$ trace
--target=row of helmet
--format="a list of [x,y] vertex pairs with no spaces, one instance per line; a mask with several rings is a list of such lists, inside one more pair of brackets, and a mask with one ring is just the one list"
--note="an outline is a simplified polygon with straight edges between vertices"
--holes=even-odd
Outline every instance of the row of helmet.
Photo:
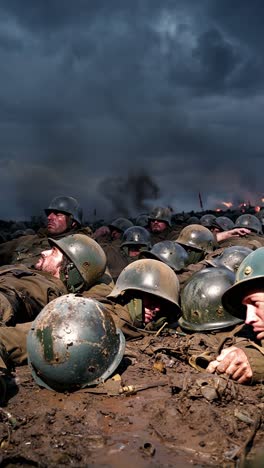
[[243,214],[238,217],[234,223],[229,217],[225,216],[216,216],[212,214],[204,214],[200,219],[195,216],[190,217],[187,222],[189,224],[200,224],[210,229],[218,229],[222,231],[226,231],[230,230],[234,228],[246,228],[258,234],[262,234],[262,227],[264,219],[263,213],[261,218],[251,214]]

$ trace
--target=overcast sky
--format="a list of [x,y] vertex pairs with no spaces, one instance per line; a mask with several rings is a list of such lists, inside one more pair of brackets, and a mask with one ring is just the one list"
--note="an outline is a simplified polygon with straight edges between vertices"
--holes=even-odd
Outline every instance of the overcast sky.
[[0,219],[24,219],[41,212],[55,195],[70,195],[80,199],[86,219],[96,208],[98,217],[109,217],[130,212],[140,213],[158,204],[170,204],[175,212],[199,210],[199,191],[206,209],[215,209],[223,201],[254,200],[263,196],[264,148],[263,112],[264,106],[264,26],[264,0],[132,0],[0,0],[0,138]]

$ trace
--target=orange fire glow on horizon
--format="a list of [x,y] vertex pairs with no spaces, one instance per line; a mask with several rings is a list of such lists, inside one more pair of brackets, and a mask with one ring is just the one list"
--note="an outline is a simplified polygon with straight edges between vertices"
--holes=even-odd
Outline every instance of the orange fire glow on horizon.
[[233,205],[233,203],[231,202],[222,202],[222,204],[228,208],[231,208]]

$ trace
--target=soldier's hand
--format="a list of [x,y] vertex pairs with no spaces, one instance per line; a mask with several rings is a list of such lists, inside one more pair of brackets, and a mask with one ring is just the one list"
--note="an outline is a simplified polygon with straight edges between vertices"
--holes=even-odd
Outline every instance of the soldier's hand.
[[149,323],[149,322],[154,320],[158,310],[152,310],[145,307],[144,310],[144,321],[145,323]]
[[222,350],[220,355],[213,361],[209,365],[206,370],[210,373],[216,372],[219,373],[225,373],[235,380],[239,383],[245,384],[250,382],[253,374],[247,357],[243,350],[234,346]]
[[251,232],[249,229],[245,228],[235,228],[227,231],[221,232],[216,233],[216,237],[218,242],[221,241],[228,239],[231,237],[240,237],[250,233]]

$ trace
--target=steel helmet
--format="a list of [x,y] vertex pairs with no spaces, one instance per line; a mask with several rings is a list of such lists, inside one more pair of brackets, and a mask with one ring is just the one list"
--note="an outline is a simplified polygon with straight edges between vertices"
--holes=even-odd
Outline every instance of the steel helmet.
[[29,364],[34,378],[38,384],[52,390],[61,391],[73,391],[88,386],[97,384],[107,379],[115,370],[123,357],[125,346],[125,339],[121,330],[117,329],[111,316],[103,304],[93,299],[69,294],[60,297],[47,304],[33,322],[27,337],[27,350]]
[[233,229],[235,226],[232,220],[229,218],[225,216],[221,216],[216,218],[215,219],[212,223],[212,224],[213,229],[214,227],[219,229],[222,231],[227,231]]
[[147,227],[148,223],[148,215],[146,214],[142,214],[140,215],[136,218],[135,225],[138,226]]
[[236,245],[238,246],[232,246],[224,249],[220,255],[209,260],[206,262],[212,266],[219,267],[223,266],[232,270],[235,274],[238,269],[240,265],[244,258],[252,252],[252,249],[244,246]]
[[165,263],[169,266],[175,271],[180,271],[184,269],[188,264],[188,255],[185,249],[181,245],[169,240],[165,240],[157,243],[152,247],[150,251],[144,250],[140,253],[139,258],[151,258],[159,260]]
[[212,226],[213,221],[216,219],[216,216],[211,214],[205,214],[200,218],[200,222],[204,227],[211,228]]
[[224,293],[222,299],[223,306],[233,315],[240,318],[245,318],[246,312],[246,307],[242,303],[243,298],[254,288],[260,288],[260,290],[264,290],[263,284],[264,278],[264,247],[260,247],[251,253],[242,261],[236,274],[236,279],[235,284]]
[[187,225],[196,224],[201,224],[200,221],[200,219],[196,216],[192,216],[188,218],[187,221]]
[[134,226],[133,225],[133,224],[129,219],[120,217],[121,218],[117,218],[114,220],[108,225],[110,229],[115,230],[119,230],[117,231],[123,232],[130,227]]
[[179,236],[176,241],[178,243],[184,246],[190,247],[203,252],[208,253],[213,251],[216,243],[215,238],[212,232],[207,228],[201,225],[194,224],[185,227],[181,231]]
[[222,305],[221,301],[222,295],[230,286],[234,284],[235,278],[235,273],[224,267],[206,268],[194,274],[185,286],[181,294],[181,300],[182,316],[179,320],[179,325],[184,329],[192,332],[207,331],[212,331],[233,326],[241,322],[241,321],[229,314]]
[[45,212],[47,216],[52,212],[58,212],[63,213],[69,215],[71,215],[74,221],[75,221],[80,225],[82,224],[82,220],[83,214],[82,209],[79,204],[79,203],[75,198],[66,196],[60,196],[53,198],[49,206],[45,211]]
[[135,261],[124,268],[121,272],[117,279],[116,284],[112,291],[107,297],[121,302],[125,293],[132,290],[136,290],[152,294],[166,300],[179,307],[179,281],[176,275],[170,267],[164,263],[153,259],[141,259]]
[[155,207],[150,213],[148,217],[149,221],[149,222],[155,220],[162,221],[166,223],[170,226],[171,226],[171,219],[172,215],[171,210],[167,207]]
[[121,248],[131,245],[139,245],[147,247],[150,247],[151,243],[151,236],[149,231],[143,227],[139,226],[132,226],[125,230],[123,234],[122,239]]
[[103,250],[97,242],[91,238],[83,234],[76,233],[72,235],[66,236],[58,240],[56,240],[49,238],[49,242],[51,246],[53,245],[57,246],[72,263],[67,266],[67,278],[62,271],[62,279],[67,285],[68,292],[75,292],[84,286],[89,287],[96,283],[104,274],[106,267],[106,256]]
[[235,223],[235,227],[244,228],[245,228],[249,229],[258,234],[262,234],[262,225],[260,221],[255,215],[249,214],[243,214],[236,219]]

